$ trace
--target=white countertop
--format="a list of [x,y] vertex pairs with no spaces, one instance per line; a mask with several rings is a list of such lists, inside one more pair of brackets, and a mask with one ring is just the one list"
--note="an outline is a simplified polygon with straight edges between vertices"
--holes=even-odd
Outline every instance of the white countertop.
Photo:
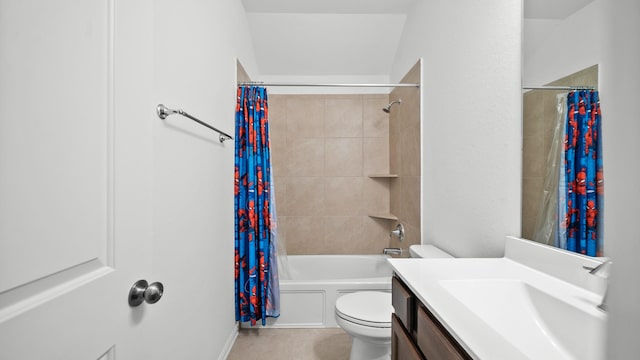
[[[507,241],[507,247],[511,241],[515,247],[506,251],[507,257],[499,258],[409,259],[388,259],[396,273],[451,334],[474,359],[492,360],[507,359],[603,359],[606,314],[597,308],[602,297],[590,283],[593,276],[576,264],[593,266],[598,264],[598,260],[570,254],[568,260],[554,248],[550,250],[518,241],[512,239]],[[556,271],[564,266],[568,271],[553,275],[536,268],[537,264],[546,263],[540,259],[546,259],[551,270]],[[570,329],[573,334],[567,334],[567,326],[576,326]],[[572,339],[585,336],[589,338]],[[556,252],[550,255],[547,251]]]

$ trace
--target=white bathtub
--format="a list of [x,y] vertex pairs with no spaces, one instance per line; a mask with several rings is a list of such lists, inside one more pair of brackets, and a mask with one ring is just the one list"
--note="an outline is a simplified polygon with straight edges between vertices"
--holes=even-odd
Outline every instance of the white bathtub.
[[280,317],[276,319],[268,318],[267,327],[282,328],[325,328],[338,327],[334,318],[335,301],[339,296],[358,291],[371,290],[391,292],[391,283],[392,269],[386,260],[387,255],[289,255],[287,259],[290,271],[291,279],[283,278],[284,271],[280,271],[280,288],[281,296]]

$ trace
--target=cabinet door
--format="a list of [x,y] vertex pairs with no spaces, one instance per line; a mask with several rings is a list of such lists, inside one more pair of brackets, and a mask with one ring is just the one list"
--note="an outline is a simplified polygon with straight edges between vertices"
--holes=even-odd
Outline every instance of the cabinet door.
[[392,281],[392,304],[394,308],[394,311],[400,321],[410,333],[413,333],[415,329],[415,311],[414,298],[413,294],[399,278],[393,276]]
[[455,340],[451,338],[449,334],[427,309],[419,305],[417,312],[417,332],[416,337],[418,346],[424,355],[430,360],[462,360],[471,359]]
[[392,360],[425,360],[411,339],[409,335],[395,314],[392,317]]

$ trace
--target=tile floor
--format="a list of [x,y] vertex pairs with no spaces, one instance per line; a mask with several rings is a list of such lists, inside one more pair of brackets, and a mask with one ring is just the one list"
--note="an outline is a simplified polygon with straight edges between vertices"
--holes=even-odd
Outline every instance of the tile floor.
[[239,334],[231,350],[227,360],[239,360],[256,359],[256,354],[260,354],[260,360],[286,360],[290,359],[301,360],[348,360],[351,347],[351,338],[341,328],[321,329],[264,329],[240,329]]

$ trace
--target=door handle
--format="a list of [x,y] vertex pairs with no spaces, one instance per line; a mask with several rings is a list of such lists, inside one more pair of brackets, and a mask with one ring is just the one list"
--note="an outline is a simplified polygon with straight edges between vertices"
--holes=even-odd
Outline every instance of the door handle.
[[129,293],[128,302],[131,307],[136,307],[140,305],[144,302],[149,304],[153,304],[159,301],[163,294],[164,289],[163,284],[159,282],[155,282],[150,284],[145,280],[139,280],[132,285]]

